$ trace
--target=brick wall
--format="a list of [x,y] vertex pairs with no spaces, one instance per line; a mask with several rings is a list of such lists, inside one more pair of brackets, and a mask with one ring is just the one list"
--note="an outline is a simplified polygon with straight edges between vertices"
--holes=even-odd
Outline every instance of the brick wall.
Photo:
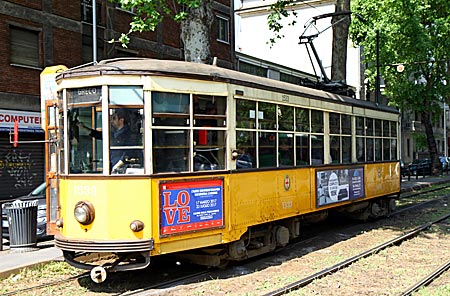
[[[0,108],[11,108],[10,100],[14,99],[18,102],[17,109],[35,111],[39,106],[40,78],[40,72],[47,66],[61,64],[71,67],[82,64],[83,32],[87,27],[81,23],[81,1],[55,0],[12,0],[3,2],[0,6],[0,67]],[[155,31],[137,34],[133,34],[133,38],[128,50],[130,55],[163,59],[183,59],[179,24],[169,18],[165,18]],[[124,55],[119,44],[112,45],[107,43],[113,36],[117,37],[121,33],[128,32],[132,14],[115,8],[114,4],[106,0],[96,0],[101,6],[98,28],[98,43],[103,42],[104,47],[103,58],[111,58]],[[40,69],[10,65],[10,42],[9,29],[11,25],[39,31],[40,53]],[[211,54],[223,61],[219,65],[229,66],[234,63],[232,43],[226,44],[216,41],[216,24],[214,23],[211,29]],[[215,3],[215,13],[230,17],[230,32],[233,33],[230,0],[220,0]],[[21,95],[28,101],[33,101],[31,105],[25,104],[19,99]],[[85,40],[91,36],[84,36]]]

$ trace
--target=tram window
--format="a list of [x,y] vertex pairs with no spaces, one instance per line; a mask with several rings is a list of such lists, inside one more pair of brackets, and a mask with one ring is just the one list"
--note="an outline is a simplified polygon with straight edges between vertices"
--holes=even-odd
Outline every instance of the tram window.
[[374,135],[373,130],[373,119],[369,118],[364,119],[366,120],[366,136],[372,136]]
[[307,134],[296,134],[296,165],[298,166],[305,165],[309,165],[309,142],[310,136]]
[[390,157],[390,140],[388,139],[383,139],[383,160],[388,160],[392,159]]
[[311,132],[316,133],[322,133],[324,132],[323,113],[322,111],[315,110],[311,110]]
[[311,135],[311,155],[312,163],[313,165],[322,164],[324,163],[324,153],[323,136],[315,135]]
[[189,170],[189,130],[167,129],[153,129],[153,173],[174,172],[181,172]]
[[112,173],[144,173],[143,168],[143,123],[143,109],[121,108],[111,108],[116,106],[111,106],[110,113],[110,136],[109,140],[110,148],[110,168]]
[[361,137],[356,137],[356,157],[358,162],[364,162],[365,160],[365,138]]
[[390,126],[389,121],[384,120],[382,121],[383,131],[383,137],[389,137],[390,135],[390,129],[389,131]]
[[339,136],[330,136],[330,152],[331,162],[334,163],[340,163],[341,145],[340,141],[341,137]]
[[391,151],[391,160],[396,160],[397,158],[397,140],[395,139],[391,139],[390,141],[391,143],[391,147],[390,145]]
[[309,118],[310,118],[308,109],[301,108],[297,108],[295,109],[296,115],[296,131],[299,132],[304,132],[309,133],[310,131],[310,122]]
[[238,152],[238,156],[236,160],[236,168],[239,169],[252,168],[256,167],[256,133],[247,131],[237,131],[236,134],[237,146]]
[[102,127],[101,123],[102,113],[100,106],[93,106],[79,107],[71,106],[68,112],[69,118],[69,159],[69,171],[71,174],[88,173],[101,173],[103,170],[103,162],[102,133],[101,131]]
[[383,160],[382,159],[382,139],[380,138],[376,138],[375,141],[375,161]]
[[289,106],[279,105],[278,108],[278,122],[279,130],[289,131],[293,131],[294,129],[294,108]]
[[364,121],[364,117],[356,117],[356,134],[359,135],[365,135],[365,128]]
[[276,128],[276,106],[275,104],[260,102],[258,104],[258,119],[259,127],[260,129],[269,130],[275,130]]
[[378,119],[375,119],[375,136],[382,136],[382,121]]
[[259,132],[259,145],[258,149],[259,161],[259,167],[276,167],[276,133],[272,132]]
[[204,133],[204,130],[194,130],[194,171],[206,170],[210,170],[225,169],[225,154],[226,150],[225,135],[225,131],[209,130],[207,134]]
[[279,162],[279,166],[293,166],[294,164],[294,139],[293,134],[287,133],[280,133],[278,134],[279,138],[279,145],[278,150]]
[[126,85],[128,86],[109,86],[109,103],[112,105],[143,105],[143,90],[142,86]]
[[152,92],[152,122],[154,126],[189,126],[189,115],[190,109],[189,100],[189,94],[166,93],[158,92]]
[[329,125],[330,133],[333,134],[340,134],[340,114],[334,113],[329,113]]
[[397,127],[396,122],[392,121],[390,121],[390,137],[397,137]]
[[254,129],[256,126],[256,103],[255,101],[243,100],[240,99],[236,100],[236,127],[239,128],[243,128]]
[[374,161],[374,140],[371,138],[367,138],[366,141],[366,146],[367,144],[366,151],[366,161]]
[[351,128],[352,124],[351,120],[351,116],[349,115],[342,114],[341,117],[341,133],[347,135],[351,135]]
[[194,130],[194,158],[193,156],[194,171],[224,169],[225,165],[226,140],[225,131],[210,129],[208,127],[224,127],[226,124],[226,118],[225,114],[226,110],[226,97],[219,97],[203,95],[194,95],[194,127],[204,127],[204,129]]
[[342,144],[342,163],[351,163],[352,161],[351,156],[352,158],[352,152],[351,137],[346,136],[342,136],[342,140],[341,138]]
[[226,124],[226,97],[204,96],[194,95],[194,126],[224,127]]

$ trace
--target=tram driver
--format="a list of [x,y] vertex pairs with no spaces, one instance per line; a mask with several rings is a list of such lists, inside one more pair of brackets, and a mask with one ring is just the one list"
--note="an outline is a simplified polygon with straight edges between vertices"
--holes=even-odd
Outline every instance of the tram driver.
[[[127,159],[134,157],[136,157],[134,150],[130,149],[126,149],[120,148],[116,149],[112,147],[134,146],[138,143],[133,143],[135,138],[132,133],[129,126],[129,117],[126,109],[115,109],[111,119],[110,144],[111,147],[110,152],[110,164],[112,168],[111,171],[113,173],[118,173],[121,167],[125,165]],[[80,121],[77,125],[82,128],[88,131],[90,136],[100,140],[102,139],[102,132],[88,127],[83,124]]]

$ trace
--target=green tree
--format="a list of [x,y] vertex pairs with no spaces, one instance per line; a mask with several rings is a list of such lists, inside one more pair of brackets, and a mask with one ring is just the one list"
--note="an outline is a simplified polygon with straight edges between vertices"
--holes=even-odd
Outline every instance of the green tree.
[[380,0],[376,1],[368,0],[352,0],[352,11],[360,17],[353,19],[350,30],[350,35],[353,40],[364,48],[365,61],[368,66],[366,73],[373,86],[376,76],[376,48],[377,30],[379,34],[379,58],[380,72],[385,81],[385,95],[390,99],[390,104],[404,111],[415,112],[421,114],[421,121],[425,129],[428,149],[435,168],[439,166],[438,152],[433,131],[433,122],[442,115],[442,103],[449,103],[450,93],[449,81],[450,39],[450,2],[446,0]]
[[136,14],[132,19],[129,32],[123,33],[115,40],[111,41],[120,41],[125,48],[130,43],[130,35],[135,32],[154,31],[159,23],[163,20],[164,17],[169,17],[180,23],[181,32],[180,35],[184,45],[185,60],[190,62],[207,63],[211,63],[210,42],[210,31],[213,18],[212,7],[213,0],[176,0],[172,1],[158,0],[109,0],[119,4],[125,9],[129,9],[133,8]]

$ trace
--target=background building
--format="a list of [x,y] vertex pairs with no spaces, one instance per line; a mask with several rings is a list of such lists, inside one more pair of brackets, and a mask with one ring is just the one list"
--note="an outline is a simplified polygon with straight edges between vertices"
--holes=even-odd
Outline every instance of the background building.
[[[9,141],[9,132],[13,126],[14,118],[20,121],[19,141],[41,141],[45,138],[40,126],[40,74],[44,67],[61,64],[70,68],[82,64],[92,62],[93,56],[93,31],[92,0],[61,1],[43,0],[12,0],[0,2],[0,37],[2,41],[0,48],[0,179],[0,199],[7,199],[28,193],[44,181],[44,144],[40,142],[24,144],[14,147]],[[134,11],[127,11],[106,0],[96,0],[97,60],[119,57],[148,57],[152,58],[182,60],[184,56],[178,23],[166,17],[154,32],[133,34],[128,48],[123,48],[119,43],[108,43],[109,40],[129,31],[129,23]],[[211,33],[211,55],[217,57],[218,66],[234,68],[233,14],[232,5],[229,0],[216,0],[213,5],[215,17]]]

